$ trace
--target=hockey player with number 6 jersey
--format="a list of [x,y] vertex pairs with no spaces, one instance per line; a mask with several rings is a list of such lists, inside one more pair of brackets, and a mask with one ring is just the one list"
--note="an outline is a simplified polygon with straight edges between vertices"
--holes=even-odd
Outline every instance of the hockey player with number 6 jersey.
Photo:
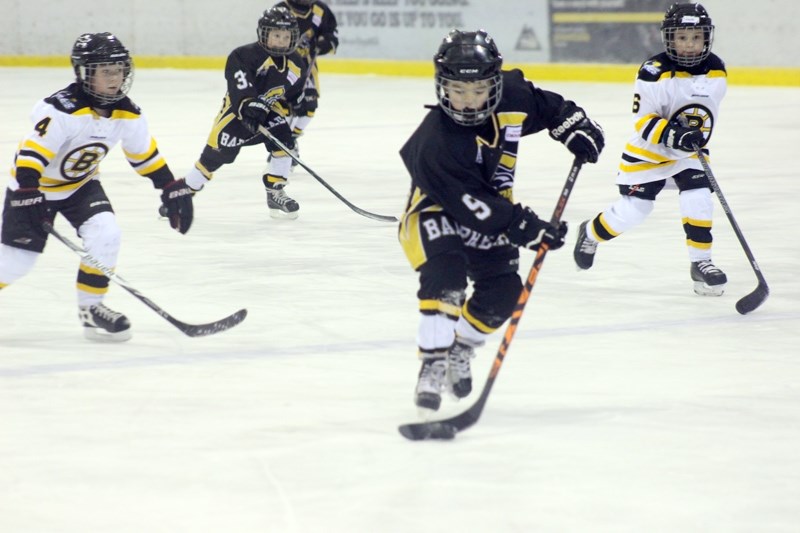
[[728,277],[711,260],[713,206],[711,186],[695,151],[695,146],[705,149],[710,140],[719,115],[719,107],[727,89],[725,64],[711,50],[715,30],[710,17],[702,4],[678,3],[668,8],[661,26],[662,40],[666,50],[642,63],[635,83],[633,104],[634,132],[624,148],[616,180],[621,197],[604,211],[581,224],[574,250],[574,258],[579,269],[592,268],[599,243],[610,241],[644,221],[654,208],[656,196],[667,186],[676,186],[679,191],[679,203],[690,263],[690,276],[698,295],[718,296],[722,294]]

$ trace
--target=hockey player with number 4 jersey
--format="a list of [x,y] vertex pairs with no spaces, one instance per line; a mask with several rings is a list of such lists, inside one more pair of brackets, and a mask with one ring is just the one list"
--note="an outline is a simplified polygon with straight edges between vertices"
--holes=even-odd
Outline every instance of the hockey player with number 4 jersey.
[[[519,247],[535,251],[544,243],[552,250],[562,247],[567,229],[565,221],[556,227],[538,217],[530,208],[514,201],[512,193],[520,138],[545,130],[583,162],[596,162],[604,143],[602,130],[580,107],[556,93],[537,88],[519,70],[501,71],[502,58],[493,39],[485,31],[469,32],[454,30],[444,39],[434,57],[437,106],[433,107],[399,153],[411,177],[411,192],[399,229],[399,240],[412,267],[419,273],[419,305],[418,354],[422,362],[415,391],[415,405],[424,410],[438,410],[442,392],[450,389],[457,398],[468,396],[472,388],[470,362],[476,348],[511,316],[523,285],[518,273]],[[467,298],[468,279],[474,283],[471,297]]]
[[[16,154],[2,216],[2,244],[0,248],[0,290],[29,272],[44,249],[48,235],[42,223],[52,221],[56,214],[61,214],[76,230],[89,254],[112,269],[116,266],[120,245],[120,230],[111,204],[100,182],[99,164],[116,144],[120,143],[128,161],[137,173],[152,180],[154,186],[162,191],[161,200],[172,227],[184,235],[189,230],[193,217],[192,193],[183,180],[175,179],[148,130],[147,122],[141,110],[126,96],[132,85],[134,68],[129,52],[115,36],[109,33],[89,33],[79,36],[70,54],[77,82],[37,103],[31,114],[34,126],[21,143]],[[125,341],[131,337],[129,320],[121,313],[112,310],[103,304],[110,280],[94,267],[82,262],[76,275],[79,315],[87,339],[106,341]]]
[[690,275],[697,295],[722,296],[727,279],[726,275],[713,263],[711,257],[713,204],[710,183],[696,154],[695,147],[706,147],[711,137],[718,117],[719,105],[726,92],[726,70],[723,61],[711,52],[714,30],[711,19],[702,4],[678,3],[668,8],[661,26],[662,40],[666,50],[643,63],[636,79],[633,107],[635,131],[625,147],[616,180],[621,197],[604,211],[581,224],[574,250],[574,258],[579,268],[584,270],[592,267],[599,243],[610,241],[639,224],[653,211],[656,197],[668,183],[679,189],[679,203],[690,263]]

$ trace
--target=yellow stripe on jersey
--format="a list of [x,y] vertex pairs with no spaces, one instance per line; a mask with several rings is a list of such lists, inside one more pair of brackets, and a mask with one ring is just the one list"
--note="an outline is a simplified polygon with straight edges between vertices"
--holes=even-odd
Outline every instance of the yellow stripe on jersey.
[[41,145],[37,143],[30,139],[25,139],[22,143],[20,147],[22,149],[27,149],[31,150],[44,157],[45,159],[50,160],[56,155],[56,153]]
[[57,179],[50,178],[43,176],[40,179],[40,189],[46,192],[60,192],[73,191],[81,187],[98,174],[96,171],[91,174],[78,181],[71,182],[67,182]]
[[657,153],[637,147],[629,143],[627,143],[624,151],[634,154],[638,155],[649,160],[661,163],[668,163],[675,162],[668,158]]
[[519,112],[500,112],[496,115],[501,128],[507,126],[518,126],[522,125],[524,121],[527,116],[527,113]]
[[514,168],[516,162],[516,158],[514,155],[504,152],[500,159],[499,164],[500,165],[510,170]]
[[415,212],[404,214],[401,220],[398,236],[402,248],[409,262],[414,270],[418,268],[428,260],[421,239],[419,223],[420,214]]
[[32,169],[36,171],[40,174],[44,173],[45,166],[37,159],[33,158],[29,158],[21,155],[17,155],[16,164],[16,168],[28,168]]
[[428,299],[419,301],[419,311],[434,311],[442,313],[454,318],[458,318],[460,314],[461,310],[460,306],[451,304],[440,300]]
[[635,123],[635,128],[642,138],[653,144],[658,144],[662,134],[668,123],[665,119],[654,113],[644,116]]
[[131,165],[138,174],[145,177],[150,175],[166,165],[166,161],[158,151],[155,139],[151,137],[149,146],[146,152],[140,154],[124,151],[125,155]]
[[125,120],[130,119],[136,119],[140,117],[140,114],[134,113],[130,111],[118,109],[114,109],[110,117],[112,119],[121,119]]
[[636,172],[643,171],[652,170],[656,168],[662,168],[667,166],[674,165],[677,161],[670,161],[659,163],[652,163],[643,161],[639,163],[630,164],[624,163],[620,163],[619,169],[625,172]]
[[123,150],[126,157],[131,163],[139,163],[144,161],[148,159],[155,152],[157,148],[156,144],[155,139],[151,137],[149,146],[146,152],[141,154],[137,154]]

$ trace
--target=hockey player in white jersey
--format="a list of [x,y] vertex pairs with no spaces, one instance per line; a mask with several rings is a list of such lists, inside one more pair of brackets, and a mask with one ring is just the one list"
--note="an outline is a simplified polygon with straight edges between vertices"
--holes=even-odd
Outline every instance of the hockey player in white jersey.
[[[37,103],[31,114],[33,127],[20,144],[15,156],[11,179],[6,192],[3,212],[0,251],[0,289],[5,288],[29,272],[44,249],[48,236],[42,224],[60,214],[75,228],[89,254],[111,268],[115,268],[120,245],[120,230],[111,204],[99,180],[99,165],[110,150],[120,142],[127,159],[137,173],[152,180],[154,187],[161,190],[161,199],[172,227],[183,234],[189,230],[193,217],[192,193],[182,178],[176,181],[149,132],[147,122],[140,109],[126,96],[132,85],[134,68],[128,49],[111,33],[88,33],[80,36],[72,48],[71,61],[76,77],[74,83]],[[102,303],[110,280],[90,264],[81,263],[77,275],[77,295],[79,315],[86,337],[93,340],[125,341],[131,337],[129,320],[121,313],[112,310]]]
[[726,92],[726,71],[723,61],[711,51],[715,28],[710,17],[703,5],[690,3],[677,3],[668,8],[661,26],[662,40],[666,50],[643,63],[636,78],[633,105],[634,131],[623,152],[616,181],[621,197],[603,212],[581,224],[574,252],[574,258],[580,270],[592,268],[598,244],[613,239],[642,222],[653,210],[656,197],[669,182],[679,190],[679,203],[690,263],[690,274],[696,294],[717,296],[722,295],[727,281],[726,275],[713,263],[711,257],[713,204],[710,185],[693,146],[705,147],[711,138],[718,116],[719,106]]

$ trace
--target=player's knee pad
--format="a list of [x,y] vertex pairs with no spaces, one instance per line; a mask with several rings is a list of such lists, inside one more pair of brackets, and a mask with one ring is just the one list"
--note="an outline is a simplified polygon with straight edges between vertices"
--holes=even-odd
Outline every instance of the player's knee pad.
[[111,267],[115,267],[116,263],[121,241],[121,230],[116,220],[115,215],[111,212],[102,212],[91,217],[82,224],[78,229],[78,233],[82,239],[87,252],[105,265]]
[[500,327],[511,315],[517,303],[522,287],[521,279],[517,273],[505,273],[503,275],[475,280],[473,296],[468,301],[463,314],[464,318],[476,329],[485,333],[489,333]]
[[608,235],[598,231],[597,227],[594,228],[597,235],[606,240],[625,232],[644,221],[654,208],[654,201],[647,199],[630,196],[622,196],[608,209],[601,215],[603,224],[605,224]]
[[684,218],[689,218],[702,221],[706,221],[710,224],[713,213],[714,204],[712,200],[710,190],[706,188],[683,190],[679,195],[679,201],[681,213]]
[[6,245],[0,245],[0,288],[10,284],[21,278],[33,269],[35,263],[40,255],[39,253]]
[[234,148],[216,149],[206,146],[202,152],[199,161],[202,166],[210,173],[212,173],[219,169],[223,165],[232,163],[236,158],[239,152],[239,148]]
[[427,299],[439,299],[445,294],[451,292],[462,292],[466,290],[467,284],[467,272],[466,259],[462,253],[456,252],[449,252],[436,255],[428,259],[419,269],[420,288],[417,295],[420,300]]

